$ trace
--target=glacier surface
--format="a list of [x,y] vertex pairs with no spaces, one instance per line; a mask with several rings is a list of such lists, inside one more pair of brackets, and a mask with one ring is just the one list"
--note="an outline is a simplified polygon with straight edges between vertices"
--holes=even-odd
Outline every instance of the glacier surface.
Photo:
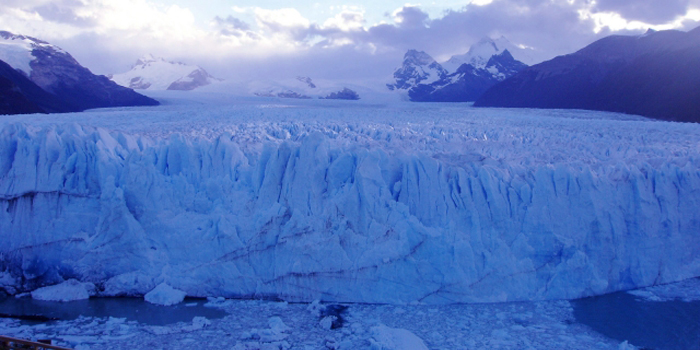
[[467,104],[377,105],[338,101],[295,101],[253,98],[211,103],[185,101],[184,94],[167,94],[163,107],[109,109],[76,114],[3,118],[0,129],[0,287],[12,294],[75,279],[96,284],[99,295],[144,295],[162,282],[193,296],[270,297],[293,301],[317,300],[381,303],[423,303],[486,302],[575,298],[670,282],[700,275],[700,125],[650,121],[632,116],[598,112],[489,109],[471,109]]

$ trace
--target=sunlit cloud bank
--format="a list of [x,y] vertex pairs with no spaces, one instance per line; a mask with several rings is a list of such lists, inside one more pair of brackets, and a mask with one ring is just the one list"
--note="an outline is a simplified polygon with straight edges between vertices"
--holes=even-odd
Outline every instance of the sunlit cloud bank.
[[407,5],[387,10],[380,21],[369,22],[366,6],[358,5],[334,6],[329,9],[330,17],[313,20],[296,8],[232,7],[206,21],[198,21],[195,8],[173,3],[167,4],[146,0],[6,0],[0,4],[0,28],[41,38],[61,46],[94,71],[102,74],[123,71],[138,57],[147,53],[201,65],[219,76],[238,78],[303,74],[329,78],[362,77],[378,77],[390,74],[406,50],[412,48],[424,50],[440,60],[465,52],[469,46],[484,36],[505,36],[514,43],[533,48],[541,60],[574,51],[599,38],[612,33],[636,34],[649,29],[692,29],[700,20],[700,0],[479,0],[436,14],[419,5]]

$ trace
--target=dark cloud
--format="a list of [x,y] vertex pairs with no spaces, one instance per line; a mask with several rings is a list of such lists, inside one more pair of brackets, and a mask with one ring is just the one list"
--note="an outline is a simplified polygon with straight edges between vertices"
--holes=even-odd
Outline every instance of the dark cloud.
[[688,0],[597,0],[595,10],[602,11],[610,11],[619,13],[621,16],[629,20],[637,20],[652,24],[662,24],[672,20],[679,16],[686,14],[690,1]]
[[43,17],[43,19],[54,22],[73,25],[73,26],[86,28],[94,26],[98,24],[94,18],[78,16],[75,11],[86,6],[78,0],[62,0],[64,1],[54,2],[35,7],[31,9]]
[[581,19],[578,12],[583,0],[577,0],[573,4],[566,1],[510,0],[500,0],[486,6],[467,6],[460,11],[447,11],[442,18],[431,19],[419,7],[405,7],[394,14],[401,20],[396,24],[379,24],[362,31],[329,33],[321,31],[315,33],[322,36],[344,37],[357,44],[372,44],[384,52],[393,52],[398,58],[408,49],[424,50],[435,57],[445,58],[450,55],[465,53],[473,43],[486,36],[505,36],[514,43],[528,46],[536,49],[541,59],[546,59],[558,54],[570,53],[607,34],[605,31],[597,34],[593,32],[594,25],[593,21]]
[[396,12],[395,16],[399,27],[404,28],[420,28],[424,27],[429,20],[429,15],[421,10],[419,7],[409,6],[405,6]]
[[214,18],[213,23],[214,27],[218,29],[219,33],[225,36],[237,36],[239,37],[243,35],[250,29],[250,25],[243,21],[239,19],[229,15],[228,17],[224,18],[217,16]]

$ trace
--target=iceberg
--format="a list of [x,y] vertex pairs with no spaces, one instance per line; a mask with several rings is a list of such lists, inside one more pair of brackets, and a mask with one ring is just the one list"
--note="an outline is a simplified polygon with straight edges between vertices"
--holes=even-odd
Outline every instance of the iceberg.
[[95,286],[90,283],[82,283],[74,279],[70,279],[60,284],[39,288],[31,292],[32,298],[36,300],[49,301],[56,301],[65,302],[79,300],[89,299],[91,295],[95,295]]
[[[630,121],[606,135],[587,128],[612,121],[574,119],[559,121],[555,130],[524,126],[535,119],[508,119],[510,124],[486,124],[478,119],[452,127],[431,121],[420,125],[396,121],[393,125],[314,119],[303,121],[258,123],[268,137],[240,123],[239,133],[224,132],[211,138],[177,132],[154,136],[76,124],[46,125],[6,124],[0,131],[0,275],[5,276],[0,287],[15,294],[72,279],[95,284],[99,295],[143,295],[163,282],[193,297],[243,297],[401,304],[415,302],[434,304],[577,298],[677,281],[700,275],[700,161],[696,131],[677,131],[688,126]],[[639,132],[639,129],[669,128],[668,134]]]

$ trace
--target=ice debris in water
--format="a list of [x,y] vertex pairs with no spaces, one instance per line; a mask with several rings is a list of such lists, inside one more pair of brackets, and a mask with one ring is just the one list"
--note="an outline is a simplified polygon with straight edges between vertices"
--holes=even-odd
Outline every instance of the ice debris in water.
[[161,283],[151,291],[147,293],[144,297],[145,300],[149,302],[154,304],[168,306],[172,305],[177,304],[183,301],[186,295],[186,292],[176,289],[165,283]]
[[63,302],[88,299],[96,293],[96,288],[94,284],[88,282],[82,283],[75,279],[70,279],[68,280],[56,285],[39,288],[31,292],[31,295],[33,299],[45,301],[59,301]]

